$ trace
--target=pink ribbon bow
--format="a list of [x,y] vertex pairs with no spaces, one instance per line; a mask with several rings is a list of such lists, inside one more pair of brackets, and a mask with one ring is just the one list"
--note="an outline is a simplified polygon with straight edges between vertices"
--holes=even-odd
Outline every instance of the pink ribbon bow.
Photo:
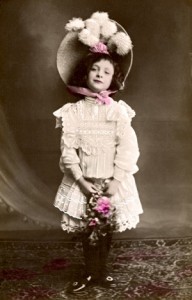
[[113,100],[109,95],[116,92],[117,91],[102,91],[99,93],[92,92],[92,91],[88,89],[83,87],[69,86],[68,85],[68,89],[72,92],[78,94],[84,95],[86,96],[95,98],[98,103],[100,104],[104,104],[109,105]]

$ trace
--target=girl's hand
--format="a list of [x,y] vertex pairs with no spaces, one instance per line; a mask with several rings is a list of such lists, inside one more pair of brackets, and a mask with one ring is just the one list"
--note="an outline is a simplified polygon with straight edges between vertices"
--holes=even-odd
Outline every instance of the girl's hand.
[[121,182],[115,179],[113,179],[108,183],[107,183],[103,191],[106,196],[110,197],[116,194],[116,193],[118,189],[118,187],[120,183]]
[[90,195],[95,193],[98,192],[98,188],[92,183],[87,180],[82,176],[78,181],[77,181],[82,191],[86,196],[90,196]]

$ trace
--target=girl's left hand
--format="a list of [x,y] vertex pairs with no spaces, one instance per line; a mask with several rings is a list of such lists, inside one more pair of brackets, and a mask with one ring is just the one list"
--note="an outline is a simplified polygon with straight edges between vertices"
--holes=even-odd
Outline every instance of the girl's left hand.
[[106,184],[104,190],[103,189],[104,195],[105,195],[109,197],[110,197],[116,194],[116,193],[118,189],[118,187],[120,183],[121,182],[115,179],[113,179],[108,183]]

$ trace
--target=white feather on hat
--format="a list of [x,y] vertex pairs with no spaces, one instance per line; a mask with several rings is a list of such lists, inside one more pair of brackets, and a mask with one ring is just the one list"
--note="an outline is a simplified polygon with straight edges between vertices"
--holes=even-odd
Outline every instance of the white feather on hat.
[[79,39],[82,43],[91,47],[98,43],[99,42],[99,38],[92,34],[92,33],[88,28],[87,30],[86,28],[82,30],[78,35]]
[[91,33],[93,35],[99,39],[100,35],[100,26],[97,21],[91,18],[90,18],[86,20],[85,21],[85,25],[86,27]]
[[109,48],[109,49],[113,49],[114,47],[115,46],[117,54],[122,55],[126,55],[132,48],[133,47],[132,42],[129,36],[123,32],[118,32],[110,38],[107,44]]
[[65,27],[66,30],[69,31],[77,31],[83,29],[85,25],[83,20],[80,18],[74,18],[68,22]]
[[116,22],[110,21],[112,20],[107,20],[106,23],[105,21],[101,27],[101,35],[105,38],[107,39],[114,35],[117,31],[117,27],[115,23]]
[[108,13],[104,12],[96,12],[92,14],[91,17],[91,18],[96,20],[100,25],[104,25],[102,24],[107,21],[109,18]]

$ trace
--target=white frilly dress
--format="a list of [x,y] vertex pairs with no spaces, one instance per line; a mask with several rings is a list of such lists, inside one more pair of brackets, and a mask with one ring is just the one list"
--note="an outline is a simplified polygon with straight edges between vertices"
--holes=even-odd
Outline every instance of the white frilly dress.
[[135,228],[139,221],[139,216],[143,211],[133,174],[138,171],[137,162],[139,156],[139,152],[136,134],[131,125],[131,120],[135,116],[135,112],[125,102],[121,100],[117,102],[113,100],[111,104],[107,105],[98,103],[94,98],[87,97],[75,103],[70,103],[66,104],[53,113],[56,118],[56,127],[62,127],[61,140],[61,149],[60,168],[64,175],[55,197],[54,206],[58,208],[63,213],[61,223],[62,229],[68,232],[74,232],[81,231],[84,226],[82,219],[82,215],[86,212],[86,207],[87,199],[80,189],[77,180],[82,176],[90,180],[99,186],[107,179],[115,178],[121,182],[115,195],[110,199],[116,208],[116,212],[117,232],[121,232],[127,229]]

